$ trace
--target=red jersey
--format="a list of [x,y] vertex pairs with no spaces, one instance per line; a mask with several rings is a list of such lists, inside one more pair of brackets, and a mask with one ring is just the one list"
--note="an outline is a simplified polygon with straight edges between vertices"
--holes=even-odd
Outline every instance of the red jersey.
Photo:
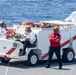
[[53,33],[49,35],[50,46],[55,47],[59,47],[60,45],[61,35],[59,33],[55,34],[57,33]]

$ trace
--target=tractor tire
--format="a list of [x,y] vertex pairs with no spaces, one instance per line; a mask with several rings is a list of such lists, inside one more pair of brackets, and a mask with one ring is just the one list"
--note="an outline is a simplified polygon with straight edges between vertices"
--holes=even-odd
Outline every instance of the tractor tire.
[[72,62],[74,59],[74,51],[68,48],[69,49],[64,50],[63,52],[63,56],[62,57],[63,61],[68,62]]
[[0,56],[0,61],[3,63],[8,63],[10,60],[10,58],[5,59],[1,57]]
[[38,55],[35,53],[31,53],[30,55],[29,53],[28,60],[27,64],[33,66],[37,65],[38,61]]

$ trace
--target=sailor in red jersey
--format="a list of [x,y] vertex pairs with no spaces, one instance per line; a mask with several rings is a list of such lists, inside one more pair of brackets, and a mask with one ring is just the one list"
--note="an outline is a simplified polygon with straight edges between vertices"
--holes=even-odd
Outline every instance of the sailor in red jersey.
[[59,69],[62,69],[62,63],[60,53],[60,45],[61,35],[59,33],[59,28],[58,27],[54,27],[53,30],[53,34],[52,32],[49,36],[49,39],[50,43],[49,50],[48,56],[49,54],[48,59],[48,60],[46,68],[50,68],[50,66],[52,59],[52,58],[54,51],[56,55],[58,60],[59,65]]
[[58,29],[59,28],[55,29],[56,28],[55,26],[53,30],[55,31],[51,34],[50,33],[49,39],[51,48],[52,47],[59,47],[60,45],[61,36],[58,32],[57,34]]

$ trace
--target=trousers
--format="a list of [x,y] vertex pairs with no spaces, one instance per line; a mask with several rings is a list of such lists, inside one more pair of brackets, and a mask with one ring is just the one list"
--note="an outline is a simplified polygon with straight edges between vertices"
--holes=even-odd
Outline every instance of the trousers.
[[47,66],[49,67],[51,65],[52,59],[54,52],[55,52],[59,65],[59,67],[62,67],[62,62],[60,52],[60,47],[53,47],[49,46],[49,50],[48,54],[49,56],[48,57]]
[[26,52],[26,47],[27,47],[32,44],[30,42],[27,38],[24,42],[23,53],[24,56]]

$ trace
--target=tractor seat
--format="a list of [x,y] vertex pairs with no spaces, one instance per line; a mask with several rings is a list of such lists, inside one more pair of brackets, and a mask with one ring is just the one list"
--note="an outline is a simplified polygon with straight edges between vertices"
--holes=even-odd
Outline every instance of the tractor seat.
[[28,46],[27,47],[27,48],[31,48],[36,47],[36,44],[32,44]]

